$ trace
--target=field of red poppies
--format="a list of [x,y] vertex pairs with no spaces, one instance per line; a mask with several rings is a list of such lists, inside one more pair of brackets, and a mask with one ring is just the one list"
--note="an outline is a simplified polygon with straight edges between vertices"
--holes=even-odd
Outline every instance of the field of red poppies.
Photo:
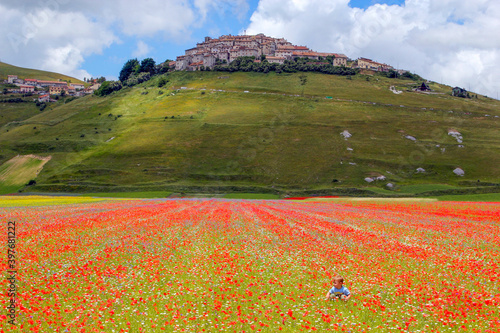
[[[16,221],[16,328],[10,325],[7,309],[9,297],[1,297],[0,327],[3,331],[36,332],[210,332],[217,331],[240,332],[348,331],[423,332],[500,332],[500,205],[491,203],[334,201],[330,202],[220,200],[210,199],[184,199],[180,200],[113,200],[55,203],[29,203],[0,205],[2,240],[7,244],[7,221]],[[349,301],[324,301],[336,274],[342,275],[353,296]],[[2,294],[7,294],[9,281],[2,279]],[[7,253],[0,260],[4,272],[7,268]]]

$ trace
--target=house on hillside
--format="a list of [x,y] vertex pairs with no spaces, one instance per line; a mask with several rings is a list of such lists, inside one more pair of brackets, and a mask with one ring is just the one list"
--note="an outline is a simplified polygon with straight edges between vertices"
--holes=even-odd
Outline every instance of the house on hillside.
[[38,80],[36,79],[25,79],[25,80],[24,84],[26,85],[37,86],[38,84]]
[[467,90],[464,89],[459,87],[456,87],[452,89],[452,96],[466,98],[470,98],[470,95]]
[[188,55],[184,55],[186,56],[178,56],[176,59],[175,70],[180,71],[180,70],[184,70],[187,68],[188,62]]
[[34,86],[26,85],[19,85],[19,89],[21,93],[33,93],[35,88]]
[[102,84],[97,83],[89,87],[84,89],[83,92],[85,94],[91,94],[95,92],[97,90],[98,90],[101,85]]
[[62,81],[49,81],[39,80],[38,83],[39,86],[44,87],[61,87],[66,86],[67,88],[67,83]]
[[188,65],[187,68],[188,71],[193,71],[200,70],[201,66],[203,66],[203,61],[197,61],[199,62],[195,62]]
[[286,59],[285,57],[275,56],[267,56],[266,59],[269,63],[274,63],[283,64]]
[[348,57],[346,55],[342,54],[334,54],[333,65],[334,66],[347,66],[347,61]]
[[361,58],[357,59],[354,67],[356,68],[374,70],[372,71],[387,72],[394,67],[391,66],[386,64],[376,62],[370,59],[364,58]]
[[12,84],[16,83],[15,82],[16,79],[17,81],[18,77],[17,75],[8,75],[7,78],[7,83]]
[[67,94],[69,89],[68,86],[50,86],[49,89],[49,94],[54,95],[58,95],[62,94],[63,90]]
[[83,84],[75,83],[70,83],[70,87],[72,87],[77,90],[80,90],[85,88]]
[[45,95],[40,95],[38,99],[38,102],[49,102],[50,100],[50,95],[48,94],[43,94]]

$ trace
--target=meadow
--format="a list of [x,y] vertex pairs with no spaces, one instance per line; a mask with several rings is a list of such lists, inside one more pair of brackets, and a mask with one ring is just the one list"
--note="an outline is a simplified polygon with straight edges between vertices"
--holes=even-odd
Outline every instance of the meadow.
[[[319,331],[362,332],[496,332],[500,331],[499,295],[500,263],[500,204],[480,202],[380,201],[339,199],[335,201],[320,201],[217,199],[114,199],[79,197],[32,197],[13,196],[0,198],[1,233],[7,235],[7,221],[16,221],[17,277],[17,327],[13,328],[7,321],[6,312],[0,314],[1,331],[38,332],[278,332]],[[324,300],[336,274],[342,274],[353,296],[348,302]],[[0,260],[4,271],[8,260],[4,252]],[[4,278],[1,283],[2,293],[8,288]],[[1,301],[3,310],[9,301],[5,296]]]

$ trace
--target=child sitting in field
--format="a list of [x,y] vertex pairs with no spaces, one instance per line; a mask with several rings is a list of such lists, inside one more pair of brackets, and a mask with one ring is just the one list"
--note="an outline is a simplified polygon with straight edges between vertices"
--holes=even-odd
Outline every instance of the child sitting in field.
[[327,292],[326,296],[326,300],[337,299],[337,298],[346,301],[352,296],[350,292],[347,288],[343,286],[344,280],[342,276],[336,276],[334,279],[334,284],[332,288]]

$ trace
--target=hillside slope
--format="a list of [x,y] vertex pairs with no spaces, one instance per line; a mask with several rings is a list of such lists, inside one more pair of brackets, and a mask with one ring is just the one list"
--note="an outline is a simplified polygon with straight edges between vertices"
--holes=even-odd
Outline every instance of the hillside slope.
[[[52,155],[37,179],[37,185],[29,190],[52,191],[172,190],[220,191],[326,190],[333,188],[385,188],[388,182],[396,185],[433,183],[454,185],[497,182],[500,177],[500,145],[499,128],[500,102],[486,97],[467,99],[451,97],[449,87],[431,83],[434,94],[415,93],[407,90],[420,83],[408,80],[362,75],[350,78],[312,73],[308,73],[306,85],[300,85],[299,74],[188,72],[177,72],[165,75],[169,81],[162,89],[157,87],[158,77],[133,88],[126,88],[107,97],[88,96],[52,108],[22,121],[8,123],[0,128],[1,163],[18,154]],[[465,171],[464,176],[457,176],[453,171],[459,168]],[[396,94],[390,90],[393,86],[404,93]],[[369,184],[365,179],[377,179]]]
[[0,62],[0,80],[6,80],[8,75],[16,75],[22,79],[30,78],[42,80],[51,80],[58,81],[56,80],[66,81],[70,83],[85,83],[80,80],[70,76],[65,75],[52,72],[33,69],[23,68]]
[[0,166],[0,194],[2,194],[14,192],[21,188],[31,180],[35,179],[37,175],[42,169],[45,163],[49,161],[51,157],[42,157],[30,155],[18,156],[14,157]]

